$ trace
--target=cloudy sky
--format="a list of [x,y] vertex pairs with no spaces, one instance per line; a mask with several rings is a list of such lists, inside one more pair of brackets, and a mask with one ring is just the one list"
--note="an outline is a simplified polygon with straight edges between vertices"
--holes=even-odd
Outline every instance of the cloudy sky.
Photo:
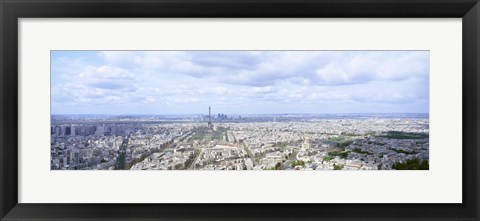
[[52,114],[208,114],[208,106],[212,105],[212,112],[230,114],[295,113],[429,113],[429,51],[424,51],[51,51],[51,78]]

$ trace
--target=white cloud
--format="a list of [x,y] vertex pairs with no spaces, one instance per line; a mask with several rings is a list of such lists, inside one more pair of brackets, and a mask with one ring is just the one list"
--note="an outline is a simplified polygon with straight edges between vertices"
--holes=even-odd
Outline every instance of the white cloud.
[[249,104],[266,104],[274,106],[280,103],[307,110],[306,105],[334,106],[339,103],[337,110],[348,108],[342,104],[369,104],[368,108],[372,109],[377,102],[379,108],[388,103],[391,111],[397,105],[399,110],[407,109],[405,104],[417,104],[415,111],[420,110],[428,111],[428,95],[429,53],[424,51],[417,52],[407,51],[372,51],[368,52],[354,51],[277,51],[250,52],[246,51],[157,51],[138,52],[107,51],[98,53],[92,58],[74,58],[78,62],[70,66],[66,60],[72,60],[72,58],[56,58],[60,62],[52,63],[52,74],[68,73],[69,78],[60,78],[52,77],[52,101],[57,105],[106,105],[113,104],[126,106],[147,104],[151,106],[181,104],[214,104],[230,106],[233,112],[236,105]]
[[100,51],[102,52],[98,52],[99,57],[103,59],[105,63],[106,64],[118,67],[131,68],[137,66],[141,66],[143,63],[143,52],[120,51]]

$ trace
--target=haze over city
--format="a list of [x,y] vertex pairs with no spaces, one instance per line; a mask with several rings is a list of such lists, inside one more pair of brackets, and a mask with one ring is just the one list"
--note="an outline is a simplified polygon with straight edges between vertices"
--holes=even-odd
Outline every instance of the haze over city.
[[429,51],[423,51],[51,51],[51,74],[52,114],[101,114],[140,115],[144,114],[163,115],[190,114],[206,114],[206,107],[213,106],[215,113],[236,114],[322,113],[429,113]]

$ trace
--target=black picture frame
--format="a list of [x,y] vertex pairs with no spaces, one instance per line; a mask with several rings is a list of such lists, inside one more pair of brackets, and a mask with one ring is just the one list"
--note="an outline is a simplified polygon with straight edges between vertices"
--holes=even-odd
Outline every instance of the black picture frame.
[[[479,101],[480,5],[477,0],[141,0],[96,1],[92,0],[0,0],[1,54],[0,64],[1,70],[0,80],[1,84],[0,95],[1,112],[0,119],[0,152],[1,156],[0,169],[0,220],[199,220],[472,220],[479,220]],[[423,18],[427,17],[436,18],[451,17],[462,18],[463,64],[462,84],[463,132],[462,139],[463,174],[462,179],[463,203],[459,204],[28,204],[18,203],[18,156],[17,152],[18,140],[18,18],[46,18],[81,18],[186,17],[208,17],[217,18],[238,17],[281,18],[304,17],[393,18]]]

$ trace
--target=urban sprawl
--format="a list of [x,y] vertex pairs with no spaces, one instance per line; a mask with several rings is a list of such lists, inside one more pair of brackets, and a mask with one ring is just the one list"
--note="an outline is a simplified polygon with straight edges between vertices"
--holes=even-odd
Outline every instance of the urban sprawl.
[[343,114],[320,115],[302,114],[252,115],[244,116],[238,115],[212,114],[210,107],[208,114],[178,116],[52,115],[51,136],[51,170],[58,170],[396,170],[428,170],[429,150],[429,125],[428,114]]

